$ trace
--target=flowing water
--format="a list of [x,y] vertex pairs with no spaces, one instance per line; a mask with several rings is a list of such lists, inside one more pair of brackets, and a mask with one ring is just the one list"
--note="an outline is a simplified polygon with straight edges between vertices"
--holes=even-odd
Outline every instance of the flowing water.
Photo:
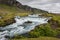
[[[0,33],[0,40],[9,40],[4,37],[7,36],[12,37],[16,35],[20,35],[31,31],[32,30],[37,26],[41,24],[48,23],[46,22],[50,19],[48,18],[41,17],[35,16],[29,16],[25,17],[17,17],[15,18],[16,22],[17,23],[14,23],[5,27],[0,27],[1,32]],[[29,21],[29,22],[28,23],[28,21]]]

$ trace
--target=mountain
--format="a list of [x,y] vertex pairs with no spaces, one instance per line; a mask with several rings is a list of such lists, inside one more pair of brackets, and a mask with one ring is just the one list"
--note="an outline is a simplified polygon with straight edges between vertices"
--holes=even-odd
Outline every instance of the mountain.
[[60,0],[16,0],[22,3],[24,5],[28,5],[32,7],[40,9],[45,10],[51,13],[60,14]]
[[15,0],[0,0],[0,4],[6,4],[12,6],[12,5],[17,6],[20,10],[21,8],[27,11],[30,11],[35,13],[36,11],[41,12],[47,12],[39,9],[33,8],[29,6],[25,5],[23,5],[19,2]]

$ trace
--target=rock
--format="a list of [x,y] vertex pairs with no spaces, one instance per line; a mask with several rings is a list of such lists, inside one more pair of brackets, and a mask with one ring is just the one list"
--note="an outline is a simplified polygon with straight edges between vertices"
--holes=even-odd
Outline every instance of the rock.
[[17,2],[16,1],[16,0],[0,0],[0,4],[5,4],[12,5]]

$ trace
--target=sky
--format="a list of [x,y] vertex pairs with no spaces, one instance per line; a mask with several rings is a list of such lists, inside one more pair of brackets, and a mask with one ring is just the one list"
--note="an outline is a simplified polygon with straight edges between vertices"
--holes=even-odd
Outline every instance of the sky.
[[18,1],[24,5],[26,5],[36,8],[40,9],[53,13],[60,13],[60,0],[16,0]]

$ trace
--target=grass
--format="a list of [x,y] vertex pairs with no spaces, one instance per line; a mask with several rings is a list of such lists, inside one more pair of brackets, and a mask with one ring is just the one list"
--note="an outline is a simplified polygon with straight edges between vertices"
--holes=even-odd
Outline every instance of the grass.
[[[25,14],[31,13],[29,11],[26,11],[22,9],[17,8],[16,6],[9,6],[4,4],[0,4],[0,15],[4,16],[5,15],[7,16],[8,15],[8,16],[12,16],[12,15],[20,15],[20,16],[24,16]],[[21,14],[20,14],[21,13]],[[24,15],[23,14],[24,14]]]
[[[22,9],[20,9],[15,6],[11,6],[3,4],[0,4],[0,17],[2,17],[0,20],[0,26],[4,26],[8,24],[10,24],[14,22],[14,17],[17,16],[26,16],[30,14],[30,12]],[[8,20],[9,22],[9,23],[7,22]],[[9,21],[9,20],[10,20],[11,21]]]
[[13,40],[60,40],[59,38],[47,37],[41,37],[37,38],[29,38],[17,39],[10,39]]
[[53,20],[60,21],[60,14],[57,14],[47,13],[42,15],[47,16],[53,17],[52,18]]
[[[16,6],[9,6],[4,4],[0,4],[0,15],[2,17],[2,19],[0,19],[0,26],[5,26],[14,22],[14,18],[15,16],[26,16],[29,15],[31,12],[30,11],[26,11],[27,10],[19,9],[19,8],[17,8]],[[39,37],[39,38],[23,38],[23,39],[21,39],[20,38],[18,39],[18,38],[15,38],[11,40],[60,40],[60,39],[57,38],[53,38],[53,37]],[[43,14],[44,16],[51,16],[54,22],[57,21],[59,22],[57,24],[59,25],[59,28],[60,28],[60,15],[55,15],[55,14],[48,14],[47,12],[46,14]],[[50,25],[47,25],[50,26]],[[51,24],[49,23],[49,24]],[[57,26],[58,27],[58,26]],[[60,30],[60,29],[59,29]]]
[[[2,19],[0,19],[0,26],[4,26],[8,24],[5,24],[8,22],[5,22],[9,20],[14,21],[13,18],[16,16],[26,16],[32,13],[29,11],[23,10],[22,8],[20,9],[15,6],[9,6],[5,4],[0,4],[0,17],[1,15]],[[43,11],[44,16],[52,16],[53,18],[51,19],[58,21],[60,25],[60,15],[48,14],[47,12],[46,15]],[[37,13],[38,13],[38,12],[37,11]],[[11,21],[11,23],[12,23],[12,22]]]

